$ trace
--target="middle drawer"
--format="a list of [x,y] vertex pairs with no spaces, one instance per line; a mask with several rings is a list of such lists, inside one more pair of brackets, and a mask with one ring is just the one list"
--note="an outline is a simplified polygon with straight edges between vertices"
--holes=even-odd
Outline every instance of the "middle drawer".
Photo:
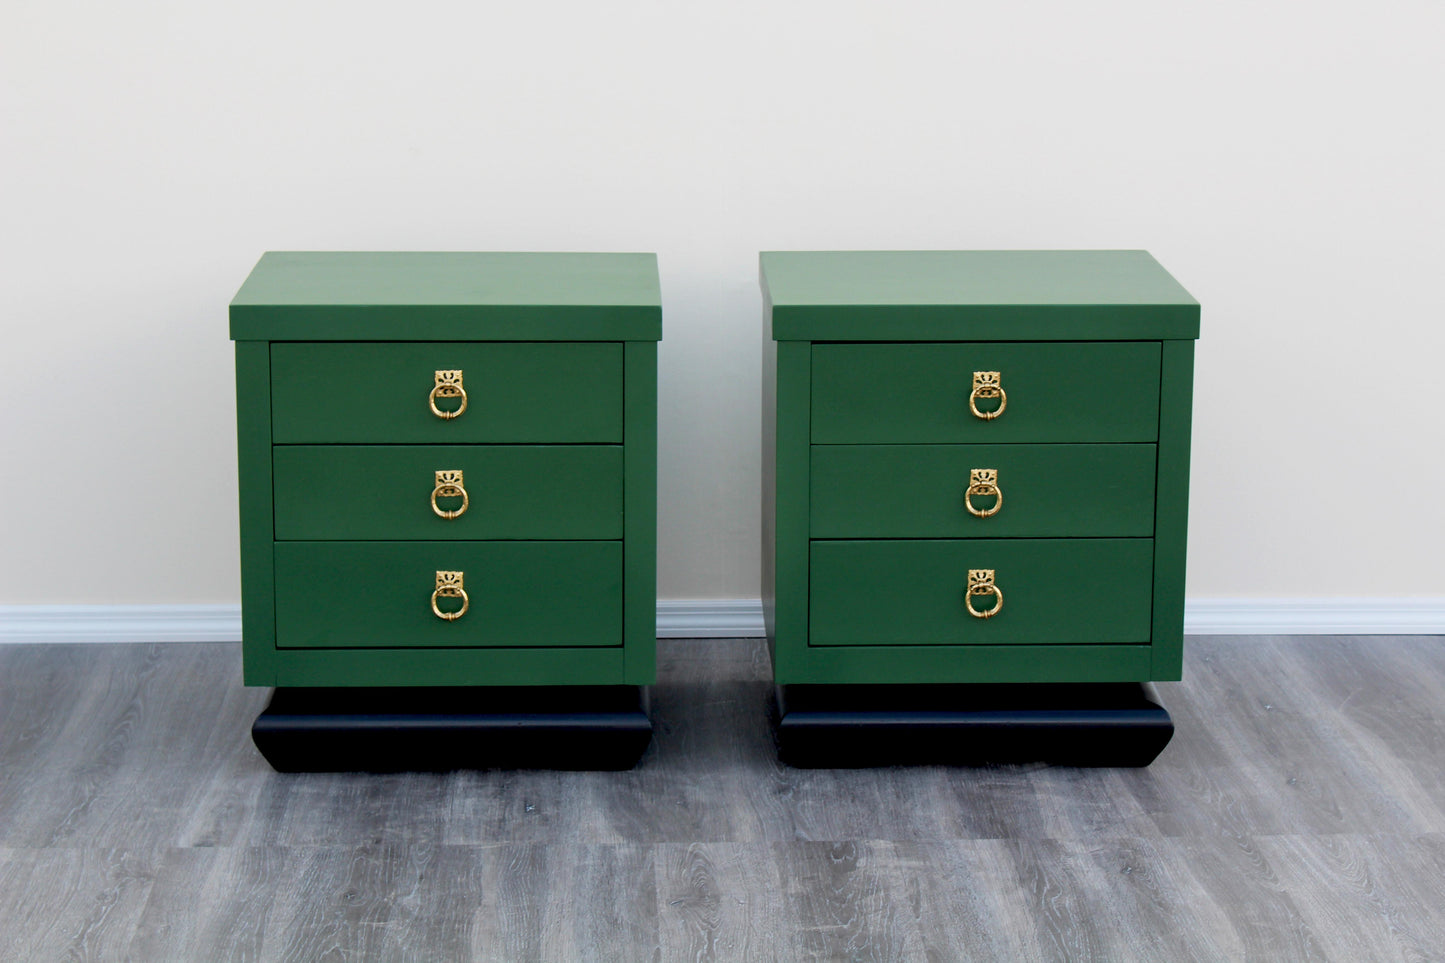
[[279,540],[370,540],[619,539],[623,537],[623,448],[609,445],[300,445],[273,447],[275,537]]
[[[809,521],[812,538],[1068,537],[1151,536],[1154,528],[1156,446],[1152,444],[1006,444],[998,445],[829,445],[811,447]],[[986,480],[964,499],[972,478]]]

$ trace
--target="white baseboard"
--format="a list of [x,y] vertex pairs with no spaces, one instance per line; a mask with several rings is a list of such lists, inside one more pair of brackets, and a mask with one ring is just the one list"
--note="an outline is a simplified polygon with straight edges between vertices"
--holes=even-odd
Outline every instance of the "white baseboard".
[[657,632],[659,638],[757,638],[765,635],[761,602],[757,599],[728,599],[724,600],[659,600],[657,606]]
[[240,604],[125,604],[109,605],[63,604],[59,605],[0,605],[0,643],[195,642],[217,642],[240,641]]
[[1418,598],[1327,598],[1187,599],[1185,609],[1185,634],[1193,635],[1445,635],[1445,597]]
[[[1430,598],[1192,599],[1186,602],[1185,633],[1195,635],[1445,635],[1445,597]],[[240,606],[235,604],[169,605],[0,605],[0,644],[136,642],[232,642],[240,640]],[[762,604],[756,599],[658,600],[657,629],[660,638],[738,638],[763,636]]]

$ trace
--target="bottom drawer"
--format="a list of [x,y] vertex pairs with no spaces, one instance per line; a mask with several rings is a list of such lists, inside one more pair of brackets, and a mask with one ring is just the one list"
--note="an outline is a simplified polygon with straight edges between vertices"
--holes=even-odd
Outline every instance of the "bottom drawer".
[[[284,542],[274,544],[277,648],[619,646],[622,640],[622,542],[431,542]],[[431,606],[439,571],[460,572],[467,603],[466,612],[451,622],[437,616]],[[460,610],[462,598],[442,593],[435,604],[444,614]]]
[[[1034,644],[1148,643],[1151,635],[1153,541],[1149,539],[1016,539],[816,541],[811,543],[809,645]],[[970,569],[992,569],[1003,604],[992,618],[975,617],[965,610],[968,575]],[[972,608],[986,612],[997,600],[992,594],[973,597]]]

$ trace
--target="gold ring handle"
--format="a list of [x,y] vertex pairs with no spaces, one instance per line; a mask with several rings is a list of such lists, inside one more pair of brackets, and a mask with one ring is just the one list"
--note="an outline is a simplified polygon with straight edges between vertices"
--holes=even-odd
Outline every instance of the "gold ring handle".
[[[971,615],[977,618],[988,619],[998,614],[1003,606],[1003,595],[995,582],[995,570],[972,570],[968,570],[968,585],[965,600],[965,607]],[[994,595],[995,602],[991,609],[981,611],[974,609],[970,601],[973,596],[986,596]]]
[[[1001,385],[1001,373],[997,371],[974,371],[973,376],[972,389],[969,396],[969,409],[975,417],[985,420],[991,420],[1003,414],[1007,403],[1006,393]],[[991,411],[981,411],[977,406],[977,399],[992,399],[999,398],[999,407]]]
[[[464,473],[460,470],[435,471],[435,486],[431,494],[430,505],[435,514],[444,519],[450,520],[459,517],[466,512],[469,505],[469,497],[464,485]],[[459,508],[453,510],[441,509],[438,504],[438,498],[454,498],[459,496],[463,501]]]
[[[436,370],[434,385],[428,397],[428,404],[431,411],[435,416],[444,420],[450,420],[460,416],[467,409],[468,399],[463,384],[463,370]],[[455,410],[444,410],[438,407],[437,402],[438,398],[460,398],[460,406]]]
[[[431,596],[431,609],[438,618],[448,621],[454,621],[465,615],[469,608],[469,598],[463,586],[464,580],[464,573],[460,571],[448,571],[436,570],[436,587]],[[437,602],[442,598],[459,598],[463,604],[459,611],[451,612],[441,610]]]
[[[995,515],[1000,511],[1003,501],[1001,489],[998,485],[998,473],[996,469],[970,469],[970,484],[964,493],[964,504],[968,511],[976,517],[985,518]],[[984,497],[991,495],[997,499],[992,507],[982,510],[975,507],[970,500],[974,496]]]

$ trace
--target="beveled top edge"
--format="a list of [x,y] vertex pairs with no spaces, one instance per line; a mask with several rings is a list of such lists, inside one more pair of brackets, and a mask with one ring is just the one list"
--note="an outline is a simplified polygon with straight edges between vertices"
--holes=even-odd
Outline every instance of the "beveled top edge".
[[231,302],[232,307],[462,307],[561,306],[587,308],[661,307],[656,255],[651,253],[511,252],[318,252],[272,251],[263,255]]
[[1024,251],[772,251],[760,253],[760,279],[772,307],[893,306],[949,308],[1138,305],[1198,307],[1198,302],[1145,250],[1028,250]]

